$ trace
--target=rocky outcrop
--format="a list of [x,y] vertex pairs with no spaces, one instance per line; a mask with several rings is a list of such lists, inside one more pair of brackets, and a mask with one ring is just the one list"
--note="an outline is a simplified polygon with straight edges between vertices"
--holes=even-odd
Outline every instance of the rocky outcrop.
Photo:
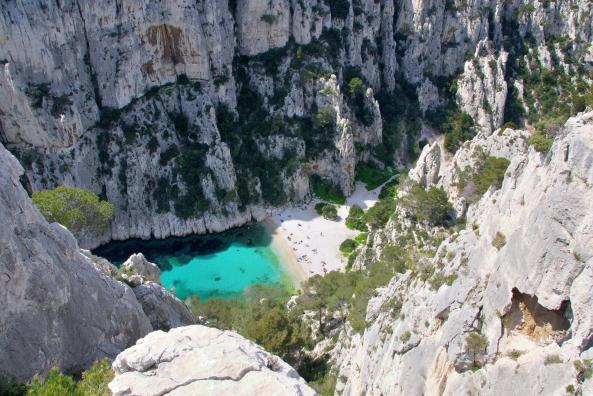
[[[69,231],[57,223],[48,224],[31,202],[19,180],[23,170],[16,159],[0,144],[0,217],[2,225],[0,232],[0,297],[3,303],[0,309],[1,330],[0,345],[0,376],[26,382],[35,374],[43,376],[53,367],[65,372],[79,372],[101,357],[112,357],[154,329],[164,329],[194,323],[195,319],[186,306],[159,285],[149,282],[133,289],[114,279],[116,268],[105,260],[80,250],[75,239]],[[131,259],[137,263],[138,256]]]
[[2,226],[0,232],[0,268],[1,278],[0,297],[3,302],[0,312],[2,335],[0,339],[0,376],[7,376],[21,381],[30,379],[34,374],[44,374],[54,366],[66,372],[80,371],[101,356],[113,356],[153,329],[130,288],[114,280],[99,269],[91,259],[81,253],[72,234],[58,223],[48,224],[32,203],[18,180],[23,170],[16,159],[0,145],[0,215]]
[[115,396],[132,394],[145,395],[191,395],[195,394],[210,395],[314,395],[315,393],[297,373],[294,369],[279,358],[265,351],[260,347],[231,331],[223,331],[198,325],[175,328],[167,333],[159,331],[148,334],[134,346],[119,354],[113,364],[116,375],[109,387]]
[[120,271],[122,272],[122,276],[128,274],[135,274],[143,278],[141,284],[145,281],[157,282],[158,284],[160,281],[160,271],[159,267],[155,264],[148,261],[142,253],[138,253],[136,254],[132,254],[120,267]]
[[[466,212],[467,227],[447,237],[439,247],[434,258],[427,260],[417,257],[417,269],[395,277],[370,300],[366,316],[368,327],[361,336],[352,334],[350,330],[343,331],[333,353],[341,381],[336,389],[343,394],[511,394],[563,394],[567,385],[583,391],[592,388],[591,380],[581,373],[591,355],[590,347],[593,337],[593,317],[588,290],[593,286],[592,215],[593,111],[570,119],[559,133],[549,154],[539,153],[525,143],[526,131],[505,130],[467,142],[449,162],[432,154],[436,146],[427,146],[415,171],[409,174],[421,176],[419,180],[428,184],[437,183],[454,197],[457,186],[444,176],[458,177],[461,171],[455,161],[469,157],[478,146],[489,155],[509,157],[510,161],[501,189],[490,188],[477,202],[470,203]],[[397,242],[404,225],[394,217],[382,233],[377,233],[373,244],[375,250],[386,244]],[[429,270],[439,272],[446,281],[427,281],[420,274]],[[472,349],[470,335],[484,343]],[[402,307],[394,315],[390,307]]]
[[152,282],[144,282],[137,286],[133,287],[133,291],[145,314],[148,318],[153,328],[166,331],[173,328],[190,324],[196,323],[196,319],[188,307],[171,293],[159,284]]

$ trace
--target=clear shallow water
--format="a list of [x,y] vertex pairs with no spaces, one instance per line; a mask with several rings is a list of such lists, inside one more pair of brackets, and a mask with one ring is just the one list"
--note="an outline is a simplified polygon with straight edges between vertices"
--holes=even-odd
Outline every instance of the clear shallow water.
[[168,289],[174,288],[175,295],[181,299],[197,295],[201,301],[213,298],[240,299],[246,288],[256,284],[286,288],[290,288],[293,283],[283,268],[277,255],[271,247],[271,237],[263,225],[257,224],[217,234],[183,237],[174,237],[161,240],[148,240],[132,239],[125,241],[115,241],[95,249],[92,253],[106,258],[118,266],[132,254],[142,252],[148,260],[157,264],[161,269],[161,282]]

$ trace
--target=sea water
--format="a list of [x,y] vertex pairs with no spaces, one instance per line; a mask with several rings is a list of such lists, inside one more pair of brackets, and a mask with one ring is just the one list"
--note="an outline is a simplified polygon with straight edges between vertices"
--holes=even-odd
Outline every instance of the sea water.
[[134,253],[143,253],[148,260],[158,265],[161,270],[161,283],[169,290],[173,290],[176,296],[182,300],[191,296],[198,296],[201,302],[211,298],[239,299],[247,288],[254,285],[287,288],[292,287],[292,281],[284,269],[278,255],[271,247],[271,236],[263,225],[257,224],[213,235],[197,235],[185,237],[173,237],[161,240],[154,239],[148,240],[132,239],[124,241],[114,241],[95,249],[93,253],[109,260],[118,266]]

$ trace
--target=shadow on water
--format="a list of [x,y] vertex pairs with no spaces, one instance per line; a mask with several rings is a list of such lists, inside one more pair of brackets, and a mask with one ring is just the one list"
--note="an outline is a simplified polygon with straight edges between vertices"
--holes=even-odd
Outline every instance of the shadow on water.
[[171,237],[164,239],[151,239],[147,240],[137,239],[130,239],[123,241],[112,241],[93,250],[93,254],[106,258],[117,266],[121,265],[131,255],[135,253],[143,253],[148,260],[157,264],[163,270],[170,270],[172,265],[184,265],[197,256],[206,257],[227,250],[233,243],[251,247],[269,247],[272,241],[272,237],[262,224],[254,224],[215,234],[199,235],[194,235],[183,237]]

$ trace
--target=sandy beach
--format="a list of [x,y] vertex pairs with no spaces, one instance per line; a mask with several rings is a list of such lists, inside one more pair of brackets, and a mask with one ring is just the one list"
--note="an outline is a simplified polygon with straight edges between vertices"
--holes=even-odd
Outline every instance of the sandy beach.
[[285,207],[269,218],[265,222],[272,235],[274,248],[279,252],[289,271],[300,282],[316,274],[323,274],[335,270],[344,270],[347,260],[339,251],[339,246],[345,239],[354,237],[360,232],[346,228],[345,221],[350,207],[355,204],[365,209],[373,205],[377,200],[381,187],[371,191],[367,191],[362,183],[357,182],[355,192],[347,199],[346,204],[338,207],[339,220],[335,221],[325,219],[316,213],[314,207],[321,200],[315,199],[307,204]]

